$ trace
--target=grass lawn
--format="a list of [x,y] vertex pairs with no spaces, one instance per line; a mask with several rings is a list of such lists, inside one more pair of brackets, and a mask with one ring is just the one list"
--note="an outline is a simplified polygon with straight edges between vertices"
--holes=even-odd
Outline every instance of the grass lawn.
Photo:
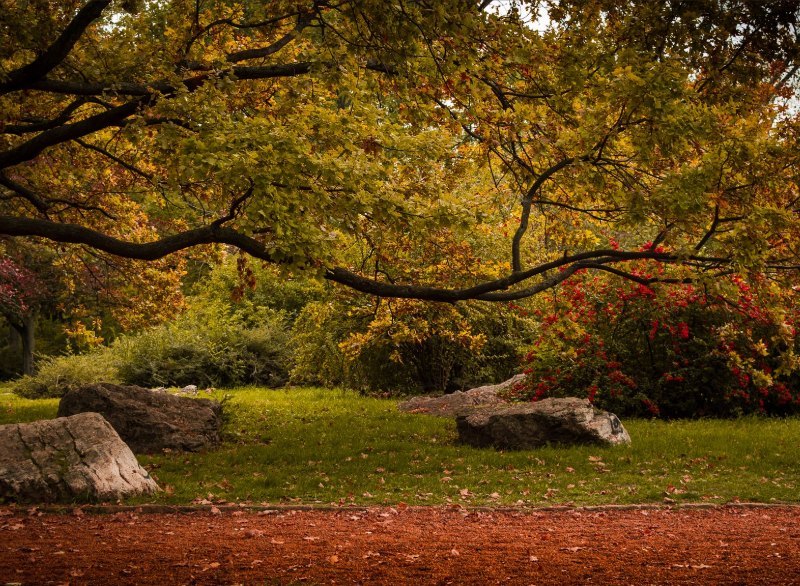
[[[506,505],[644,503],[665,501],[722,503],[730,501],[800,502],[800,419],[746,419],[663,422],[638,420],[624,422],[634,442],[631,447],[603,448],[598,447],[548,448],[519,452],[500,452],[457,445],[454,420],[398,413],[395,401],[362,397],[350,391],[302,388],[281,390],[243,388],[216,394],[230,396],[226,408],[231,417],[225,428],[226,441],[219,449],[207,453],[140,456],[139,461],[152,472],[164,490],[155,502],[184,503],[202,499],[260,503],[335,504],[439,504],[448,503]],[[27,400],[18,398],[0,386],[0,423],[20,422],[56,416],[57,400]]]

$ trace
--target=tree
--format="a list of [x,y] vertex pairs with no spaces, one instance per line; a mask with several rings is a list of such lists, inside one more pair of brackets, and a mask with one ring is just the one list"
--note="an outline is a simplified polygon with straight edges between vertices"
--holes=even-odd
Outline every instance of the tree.
[[32,271],[20,265],[9,257],[4,256],[0,258],[0,313],[5,317],[12,329],[12,335],[20,342],[23,362],[22,367],[24,374],[32,374],[34,366],[33,359],[35,348],[35,331],[36,315],[40,305],[47,297],[45,286]]
[[[646,285],[654,282],[624,268],[640,260],[691,268],[690,279],[712,280],[721,274],[750,271],[776,279],[795,279],[800,262],[797,184],[798,123],[785,105],[799,62],[796,1],[708,0],[693,3],[589,0],[514,3],[506,15],[491,11],[488,2],[407,0],[395,3],[372,0],[255,3],[226,0],[176,0],[155,3],[74,0],[13,5],[3,10],[1,105],[6,117],[2,125],[0,234],[78,244],[124,258],[154,260],[203,244],[228,244],[264,261],[316,270],[332,281],[373,295],[438,301],[519,299],[552,288],[582,269],[608,272]],[[432,228],[451,228],[456,241],[482,223],[501,231],[511,220],[509,271],[497,277],[471,270],[447,283],[395,280],[390,257],[376,270],[363,271],[344,254],[376,232],[411,233],[420,241]],[[543,31],[525,22],[524,15],[547,11],[551,22]],[[142,217],[136,234],[120,228],[121,218]]]

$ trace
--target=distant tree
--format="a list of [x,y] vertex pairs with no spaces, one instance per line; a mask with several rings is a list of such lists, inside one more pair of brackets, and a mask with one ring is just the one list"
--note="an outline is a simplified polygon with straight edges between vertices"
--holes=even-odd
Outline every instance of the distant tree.
[[35,349],[35,332],[36,316],[40,305],[46,298],[45,286],[33,272],[19,265],[8,257],[0,257],[0,312],[12,328],[12,336],[20,341],[23,360],[22,369],[24,374],[32,374],[34,366],[33,356]]

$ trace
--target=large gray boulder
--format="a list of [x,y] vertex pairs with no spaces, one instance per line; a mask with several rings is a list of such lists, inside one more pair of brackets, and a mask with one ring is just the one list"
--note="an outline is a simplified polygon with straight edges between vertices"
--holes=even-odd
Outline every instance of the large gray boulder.
[[24,424],[1,425],[0,433],[0,500],[35,502],[73,502],[115,500],[125,497],[153,493],[159,490],[157,484],[138,463],[135,456],[107,421],[98,413],[85,413],[73,416]]
[[508,404],[505,400],[497,396],[500,392],[523,380],[525,375],[519,374],[499,384],[482,386],[465,391],[458,391],[446,395],[433,397],[427,396],[417,396],[399,404],[398,409],[405,412],[414,413],[421,413],[445,417],[451,417],[471,411],[474,407],[483,406]]
[[135,453],[158,453],[165,449],[180,451],[195,451],[219,444],[222,408],[219,402],[206,399],[194,399],[156,392],[137,386],[124,386],[107,383],[98,383],[77,388],[66,393],[61,400],[58,411],[59,417],[84,412],[96,412],[103,415]]
[[617,416],[594,408],[588,400],[576,398],[549,398],[542,401],[475,408],[471,413],[462,413],[456,420],[460,441],[476,447],[493,447],[503,449],[529,449],[551,444],[594,444],[607,445],[630,444],[630,437]]

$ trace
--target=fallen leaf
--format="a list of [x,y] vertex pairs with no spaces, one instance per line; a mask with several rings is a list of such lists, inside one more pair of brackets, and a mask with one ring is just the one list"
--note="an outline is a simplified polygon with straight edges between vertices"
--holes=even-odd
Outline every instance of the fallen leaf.
[[451,555],[454,556],[460,556],[460,552],[457,549],[453,548],[450,552]]
[[582,550],[586,549],[586,547],[576,546],[574,547],[570,547],[560,548],[561,551],[566,551],[574,553],[579,551]]
[[537,556],[530,555],[529,560],[531,562],[537,562],[539,561]]
[[328,558],[328,561],[333,564],[338,563],[339,559],[340,558],[336,555],[333,555]]

